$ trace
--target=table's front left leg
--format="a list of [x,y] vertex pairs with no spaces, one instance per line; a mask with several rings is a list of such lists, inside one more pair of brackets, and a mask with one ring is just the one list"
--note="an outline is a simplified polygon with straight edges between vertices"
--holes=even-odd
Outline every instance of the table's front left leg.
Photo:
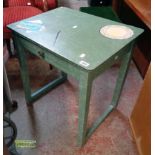
[[67,74],[61,71],[61,72],[60,76],[55,79],[51,81],[47,84],[43,86],[34,92],[31,92],[30,81],[28,72],[28,68],[26,60],[26,53],[19,38],[16,36],[14,36],[14,40],[16,48],[18,55],[18,57],[20,65],[21,74],[23,85],[24,88],[26,101],[27,105],[29,105],[31,104],[38,99],[44,95],[57,86],[61,84],[67,80]]
[[31,101],[31,94],[30,81],[29,77],[28,68],[26,60],[26,53],[23,47],[21,46],[20,41],[18,38],[19,37],[14,36],[14,42],[17,53],[18,54],[18,58],[20,65],[21,76],[24,89],[26,101],[26,102],[28,106]]
[[78,141],[78,145],[81,147],[86,141],[86,135],[87,125],[87,121],[89,109],[89,105],[91,92],[92,82],[89,77],[88,74],[84,74],[80,76],[83,78],[80,79],[79,84],[79,128]]

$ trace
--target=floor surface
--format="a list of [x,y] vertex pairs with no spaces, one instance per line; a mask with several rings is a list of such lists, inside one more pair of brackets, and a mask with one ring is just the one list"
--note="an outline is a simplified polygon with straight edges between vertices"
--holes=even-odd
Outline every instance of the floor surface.
[[[20,78],[19,67],[18,63],[16,59],[11,59],[7,64],[7,70],[12,92],[13,99],[18,100],[19,108],[10,116],[16,124],[18,129],[18,135],[17,139],[26,140],[37,140],[37,147],[33,149],[26,148],[18,149],[23,155],[90,155],[138,155],[134,140],[133,139],[128,119],[130,115],[142,83],[142,80],[134,64],[131,64],[129,71],[118,106],[101,125],[95,132],[82,149],[79,149],[76,144],[78,124],[78,81],[69,76],[67,81],[63,84],[54,89],[34,103],[33,107],[27,107],[25,102],[23,90]],[[88,125],[88,128],[105,109],[110,102],[112,93],[114,88],[118,70],[118,66],[113,66],[95,80],[93,84],[93,89],[91,99]],[[50,70],[49,65],[38,59],[29,59],[29,61],[31,84],[33,90],[38,88],[52,79],[57,74],[58,74],[56,70]]]

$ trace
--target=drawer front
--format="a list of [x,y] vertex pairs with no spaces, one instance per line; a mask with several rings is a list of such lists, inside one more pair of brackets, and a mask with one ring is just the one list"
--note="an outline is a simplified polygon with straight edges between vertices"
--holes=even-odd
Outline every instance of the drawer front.
[[82,73],[80,72],[87,72],[87,71],[71,62],[70,62],[59,56],[39,46],[34,43],[27,40],[23,38],[18,39],[20,40],[20,44],[24,47],[24,49],[28,50],[29,52],[35,55],[44,60],[50,64],[51,64],[62,71],[74,77],[78,80],[80,79],[80,76],[78,76]]
[[45,60],[48,54],[47,53],[49,52],[45,51],[46,50],[42,48],[33,43],[26,40],[22,38],[21,37],[20,41],[23,47],[29,51],[31,52],[29,53],[31,53],[39,57],[40,57],[40,58]]

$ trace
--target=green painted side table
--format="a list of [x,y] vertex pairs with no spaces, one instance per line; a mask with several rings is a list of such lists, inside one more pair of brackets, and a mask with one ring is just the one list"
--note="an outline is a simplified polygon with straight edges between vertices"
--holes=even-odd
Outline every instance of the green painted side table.
[[[127,26],[134,31],[134,35],[128,39],[120,40],[113,39],[107,38],[100,34],[100,30],[103,26],[108,25],[122,25],[124,24],[113,21],[84,13],[67,8],[62,7],[57,9],[50,11],[44,13],[27,19],[22,21],[11,24],[8,27],[13,31],[14,41],[19,57],[22,78],[25,94],[27,104],[30,104],[37,99],[43,94],[48,92],[51,89],[63,82],[67,79],[67,74],[72,76],[76,78],[79,82],[79,126],[78,143],[80,147],[85,143],[87,139],[117,105],[119,98],[127,72],[131,58],[132,52],[132,48],[135,40],[144,30],[131,26]],[[91,92],[92,84],[94,79],[108,68],[118,60],[122,61],[120,69],[112,101],[108,108],[98,120],[94,124],[90,129],[86,129],[89,107],[89,103]],[[60,77],[54,81],[35,92],[31,93],[25,52],[27,50],[51,64],[62,71],[62,73]]]

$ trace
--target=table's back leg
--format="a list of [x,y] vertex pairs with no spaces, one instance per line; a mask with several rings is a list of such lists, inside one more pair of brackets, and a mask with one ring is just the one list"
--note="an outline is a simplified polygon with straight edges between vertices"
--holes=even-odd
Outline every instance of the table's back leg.
[[63,80],[67,80],[67,74],[65,72],[61,71],[61,76],[65,79]]
[[114,108],[118,105],[118,101],[120,97],[123,86],[125,81],[129,66],[130,66],[130,63],[132,56],[133,43],[131,43],[129,47],[129,51],[124,57],[122,60],[121,65],[119,71],[118,77],[116,83],[116,85],[114,91],[112,100],[111,104]]
[[81,74],[81,78],[82,77],[79,82],[79,120],[78,124],[79,122],[79,127],[78,142],[78,146],[82,147],[81,146],[86,142],[86,135],[87,121],[89,109],[89,104],[91,92],[92,81],[89,79],[88,75]]
[[21,76],[22,80],[25,93],[25,96],[27,104],[29,104],[31,101],[31,94],[30,81],[29,77],[28,68],[26,60],[26,54],[24,48],[21,46],[20,41],[14,34],[14,42],[18,57],[18,58],[20,65]]

